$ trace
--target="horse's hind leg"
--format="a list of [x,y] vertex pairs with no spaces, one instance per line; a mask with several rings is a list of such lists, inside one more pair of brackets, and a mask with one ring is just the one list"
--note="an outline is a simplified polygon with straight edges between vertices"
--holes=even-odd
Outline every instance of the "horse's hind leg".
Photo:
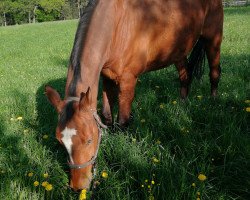
[[220,50],[222,37],[220,36],[218,36],[212,39],[208,39],[206,40],[205,49],[207,56],[210,70],[210,74],[211,91],[211,95],[215,97],[216,95],[217,97],[217,91],[218,85],[220,78],[221,71],[220,62]]
[[113,115],[112,113],[114,104],[117,97],[118,90],[117,89],[117,85],[111,80],[104,77],[103,78],[103,103],[102,114],[104,118],[104,123],[109,126],[112,126],[113,120]]
[[119,125],[123,128],[127,126],[129,122],[130,118],[132,102],[133,102],[135,92],[135,88],[137,80],[137,79],[133,74],[129,73],[124,73],[121,77],[119,81]]
[[175,65],[177,69],[179,74],[179,78],[181,87],[180,90],[180,94],[182,99],[186,99],[187,96],[189,91],[191,77],[189,77],[187,67],[188,67],[188,63],[187,58],[185,58],[179,62],[175,63]]

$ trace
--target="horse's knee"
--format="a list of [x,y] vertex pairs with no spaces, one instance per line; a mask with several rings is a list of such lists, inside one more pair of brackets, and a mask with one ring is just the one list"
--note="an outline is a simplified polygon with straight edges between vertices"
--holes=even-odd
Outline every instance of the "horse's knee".
[[191,81],[190,82],[191,78],[191,74],[188,73],[188,63],[186,58],[181,61],[177,63],[176,62],[176,67],[178,71],[179,75],[180,85],[180,94],[182,99],[186,99],[186,98],[188,94]]
[[189,87],[187,86],[183,86],[185,87],[181,87],[180,91],[181,99],[185,100],[187,97],[189,91]]
[[210,75],[211,91],[211,96],[215,97],[216,95],[217,97],[217,90],[220,79],[221,72],[221,68],[219,64],[218,66],[214,67],[213,65],[210,69]]
[[107,126],[112,126],[113,120],[111,111],[107,109],[105,109],[105,106],[102,110],[102,114],[104,122]]
[[119,127],[123,130],[127,128],[130,122],[130,117],[128,116],[121,116],[123,117],[119,117],[118,121],[119,123]]

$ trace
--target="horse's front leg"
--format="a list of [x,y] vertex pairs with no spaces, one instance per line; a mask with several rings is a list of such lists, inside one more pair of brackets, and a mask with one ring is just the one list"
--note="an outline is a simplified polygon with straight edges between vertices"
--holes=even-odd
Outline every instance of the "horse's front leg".
[[210,71],[209,76],[210,74],[211,92],[211,96],[216,97],[217,95],[217,91],[221,73],[220,60],[220,47],[222,39],[222,35],[218,35],[220,36],[210,40],[207,39],[206,44],[206,51],[209,65]]
[[102,114],[104,118],[104,123],[108,126],[112,126],[113,120],[113,110],[114,104],[117,98],[118,93],[118,89],[116,83],[111,80],[107,78],[103,77],[103,103]]
[[188,62],[186,58],[177,63],[175,63],[175,65],[177,69],[179,74],[179,78],[181,87],[180,90],[180,94],[182,99],[186,99],[187,95],[188,95],[191,81],[190,82],[191,78],[190,76],[189,78],[188,69],[187,71],[188,66]]
[[119,116],[118,122],[119,120],[119,125],[123,128],[127,126],[129,122],[130,118],[132,102],[133,102],[135,92],[135,88],[137,80],[137,77],[130,73],[124,73],[119,81],[119,113],[118,118]]

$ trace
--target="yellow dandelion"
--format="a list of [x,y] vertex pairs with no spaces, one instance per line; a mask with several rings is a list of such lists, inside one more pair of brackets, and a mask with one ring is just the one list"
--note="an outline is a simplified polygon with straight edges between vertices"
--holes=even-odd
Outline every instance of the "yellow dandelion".
[[48,178],[49,174],[48,176],[48,173],[44,173],[43,176],[44,178]]
[[149,190],[151,187],[149,184],[148,186]]
[[200,174],[199,173],[198,178],[200,181],[204,181],[208,178],[203,174]]
[[28,175],[28,177],[32,177],[33,176],[33,172],[29,172]]
[[135,143],[136,143],[136,138],[132,138],[132,142]]
[[154,185],[155,183],[154,179],[153,181],[152,179],[151,184]]
[[23,121],[23,117],[19,116],[18,118],[17,116],[17,120],[21,121],[22,119]]
[[153,157],[152,160],[154,163],[159,163],[161,161],[155,157]]
[[164,104],[160,104],[160,108],[163,109],[164,108]]
[[43,134],[43,139],[48,139],[49,136],[46,134],[44,136]]
[[87,190],[85,189],[83,189],[80,194],[80,195],[79,199],[82,200],[86,200],[87,198]]
[[149,196],[149,200],[154,200],[155,199],[153,195],[152,194]]
[[39,183],[40,182],[36,181],[33,183],[36,188],[39,184]]
[[246,105],[247,104],[250,104],[250,100],[245,100]]
[[199,95],[196,97],[200,100],[201,100],[203,96]]
[[201,200],[199,197],[195,200]]
[[108,173],[105,171],[103,171],[101,175],[104,179],[107,179],[108,177]]
[[43,181],[45,182],[42,182],[42,186],[45,187],[49,184],[47,181]]
[[200,196],[200,192],[197,192],[197,196]]
[[156,144],[160,145],[161,143],[162,142],[158,139],[156,142]]
[[45,187],[46,192],[47,191],[51,191],[53,188],[52,184],[47,184]]
[[149,181],[146,179],[145,182],[146,183]]
[[172,102],[173,105],[176,105],[177,103],[176,99],[175,101]]
[[246,110],[246,112],[250,112],[250,107],[247,107]]
[[143,119],[142,118],[141,123],[145,123],[146,121],[147,120]]
[[196,184],[194,183],[192,183],[192,187],[196,187]]

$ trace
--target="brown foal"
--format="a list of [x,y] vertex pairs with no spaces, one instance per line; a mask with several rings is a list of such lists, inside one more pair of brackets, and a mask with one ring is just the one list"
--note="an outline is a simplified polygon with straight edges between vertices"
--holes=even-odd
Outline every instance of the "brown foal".
[[118,121],[121,126],[126,126],[129,120],[137,80],[138,76],[146,72],[161,69],[174,63],[178,71],[181,86],[180,93],[182,98],[186,98],[193,74],[200,75],[199,71],[204,57],[207,56],[210,69],[211,95],[216,97],[220,73],[220,51],[223,28],[223,9],[221,0],[99,0],[91,0],[79,22],[68,70],[64,101],[55,90],[47,85],[46,93],[50,102],[54,105],[59,114],[59,120],[56,132],[57,139],[65,146],[69,154],[71,166],[85,166],[81,168],[71,167],[71,187],[76,190],[89,187],[92,179],[93,160],[99,147],[100,129],[101,123],[96,114],[98,87],[100,74],[103,78],[103,107],[102,111],[106,125],[112,125],[114,100],[118,97],[119,109]]

